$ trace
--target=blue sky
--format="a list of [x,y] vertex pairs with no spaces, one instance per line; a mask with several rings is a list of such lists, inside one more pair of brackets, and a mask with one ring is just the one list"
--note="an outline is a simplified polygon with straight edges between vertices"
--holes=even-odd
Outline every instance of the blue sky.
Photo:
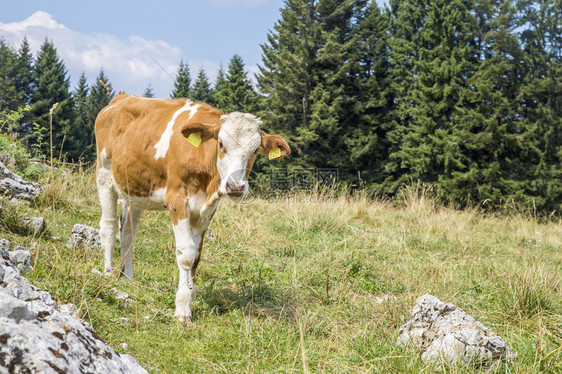
[[168,97],[173,87],[173,78],[181,59],[188,60],[193,79],[200,68],[204,68],[211,80],[215,78],[220,64],[227,65],[229,60],[236,53],[242,57],[251,76],[257,71],[257,65],[261,63],[261,44],[266,42],[268,32],[279,18],[283,0],[212,0],[154,1],[106,0],[88,1],[66,0],[51,1],[41,0],[1,0],[0,5],[0,37],[17,49],[25,35],[29,39],[34,54],[46,37],[53,41],[71,76],[72,89],[83,70],[91,84],[103,67],[114,89],[140,95],[150,83],[157,97]]

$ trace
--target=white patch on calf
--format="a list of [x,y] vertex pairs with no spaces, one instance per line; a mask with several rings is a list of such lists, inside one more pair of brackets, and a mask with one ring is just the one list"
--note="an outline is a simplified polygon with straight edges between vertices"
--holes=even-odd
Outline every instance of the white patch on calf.
[[[188,201],[188,209],[190,215],[198,213],[200,218],[199,222],[192,226],[192,222],[189,218],[185,218],[179,221],[177,225],[173,225],[173,229],[176,245],[176,259],[179,271],[179,279],[178,290],[176,296],[176,309],[175,316],[181,322],[188,321],[191,317],[191,303],[195,299],[196,291],[196,287],[192,280],[193,276],[192,269],[196,260],[200,254],[198,250],[203,239],[203,235],[209,224],[212,214],[218,206],[219,196],[215,193],[208,201],[206,193],[202,190],[200,190],[191,196]],[[206,205],[209,200],[210,204]]]
[[[113,251],[115,247],[115,237],[117,232],[118,224],[116,209],[116,205],[117,195],[115,187],[115,182],[111,170],[111,161],[107,159],[104,160],[105,148],[100,154],[100,159],[102,163],[102,167],[98,170],[97,179],[98,195],[100,200],[100,204],[102,208],[102,215],[100,221],[100,236],[102,249],[104,252],[105,271],[112,267],[112,261]],[[105,167],[109,164],[109,169]]]
[[131,195],[126,194],[125,192],[118,189],[119,196],[129,205],[133,207],[138,209],[159,210],[165,210],[165,200],[166,188],[160,188],[153,191],[151,195],[147,197],[142,197]]
[[171,120],[168,123],[165,130],[162,134],[160,139],[154,147],[156,149],[155,160],[165,157],[169,148],[170,139],[173,133],[173,127],[178,116],[182,113],[186,111],[191,111],[189,118],[190,120],[196,112],[200,105],[187,100],[184,106],[176,111],[173,115]]
[[186,218],[179,221],[177,225],[173,225],[173,230],[176,243],[176,259],[179,271],[179,277],[178,290],[176,296],[176,309],[175,316],[181,322],[187,321],[191,319],[191,304],[196,295],[196,287],[192,280],[192,268],[199,254],[199,246],[202,240],[204,229],[195,229],[190,226],[189,219]]
[[107,158],[107,155],[106,148],[103,148],[101,152],[100,153],[100,160],[102,167],[106,169],[111,170],[111,159]]

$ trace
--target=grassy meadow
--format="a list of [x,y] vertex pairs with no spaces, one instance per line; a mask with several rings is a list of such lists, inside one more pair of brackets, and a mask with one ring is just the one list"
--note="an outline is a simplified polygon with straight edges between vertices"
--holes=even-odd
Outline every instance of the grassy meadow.
[[[36,203],[4,208],[0,217],[0,236],[32,249],[36,268],[26,275],[32,283],[50,292],[60,303],[72,302],[80,308],[80,316],[91,323],[98,334],[119,352],[133,355],[150,373],[414,373],[440,371],[450,373],[489,372],[486,368],[451,366],[436,368],[422,363],[419,352],[396,347],[399,326],[406,322],[417,297],[429,293],[457,305],[503,337],[519,357],[514,366],[495,366],[495,372],[528,373],[562,372],[562,222],[558,219],[538,219],[527,213],[492,215],[473,209],[460,211],[438,205],[424,189],[406,189],[399,202],[373,200],[364,194],[332,196],[326,193],[304,193],[276,201],[261,199],[240,206],[224,198],[210,225],[212,238],[206,238],[196,280],[198,291],[192,324],[178,325],[173,317],[178,276],[170,218],[166,212],[144,211],[135,245],[135,283],[127,283],[115,278],[104,278],[92,273],[92,269],[103,270],[103,254],[99,251],[64,246],[75,222],[98,227],[100,212],[92,169],[73,171],[60,167],[51,184]],[[47,219],[48,230],[37,238],[17,228],[19,216],[42,215]],[[130,294],[130,300],[116,300],[112,287]],[[397,298],[380,303],[379,297],[390,294]],[[119,262],[119,250],[115,251],[115,262]]]

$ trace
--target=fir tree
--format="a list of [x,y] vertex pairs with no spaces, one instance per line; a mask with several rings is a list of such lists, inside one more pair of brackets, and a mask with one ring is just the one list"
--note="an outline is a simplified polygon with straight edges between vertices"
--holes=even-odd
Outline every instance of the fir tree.
[[213,92],[213,101],[215,106],[219,104],[216,103],[226,100],[222,97],[225,92],[226,92],[224,86],[225,88],[226,82],[226,77],[223,65],[221,61],[217,75]]
[[[263,96],[262,103],[264,110],[260,114],[264,122],[264,126],[272,132],[283,134],[291,144],[292,152],[295,156],[291,158],[291,164],[311,167],[315,166],[310,154],[313,142],[318,141],[319,137],[310,127],[310,101],[315,82],[322,80],[315,73],[315,58],[318,49],[314,2],[305,0],[288,0],[281,10],[281,17],[274,26],[273,31],[268,34],[268,41],[261,46],[263,51],[262,66],[259,66],[258,87]],[[288,159],[283,159],[281,163],[287,163]]]
[[534,1],[522,0],[517,2],[519,13],[518,25],[522,31],[520,35],[523,52],[524,69],[521,86],[517,97],[519,106],[517,113],[523,120],[519,124],[518,130],[520,134],[518,163],[515,183],[518,187],[512,198],[526,205],[549,211],[560,211],[562,207],[562,88],[561,80],[562,74],[562,9],[558,0],[546,0]]
[[21,101],[21,106],[29,104],[31,99],[32,93],[34,89],[33,72],[33,58],[27,38],[24,38],[18,52],[16,64],[16,85]]
[[357,23],[357,19],[364,2],[343,2],[327,0],[316,1],[306,0],[288,0],[281,12],[282,17],[268,36],[268,42],[262,46],[263,54],[263,65],[258,76],[259,89],[264,95],[263,102],[264,110],[261,114],[266,126],[287,136],[296,156],[291,161],[293,165],[298,164],[309,167],[337,167],[347,178],[351,173],[351,167],[345,147],[356,147],[350,142],[346,143],[352,136],[352,129],[357,121],[355,90],[349,73],[353,63],[351,53],[351,30]]
[[150,98],[154,98],[154,95],[153,90],[151,84],[149,84],[145,90],[143,97]]
[[85,148],[84,156],[86,160],[94,159],[96,154],[95,141],[95,121],[100,111],[109,104],[114,95],[114,93],[111,84],[102,67],[96,81],[96,83],[91,86],[88,97],[87,102],[88,123],[86,131],[87,137],[87,145]]
[[74,119],[72,98],[69,92],[69,80],[64,62],[58,57],[56,49],[52,43],[46,39],[39,50],[34,68],[34,80],[36,83],[36,88],[33,92],[31,101],[33,121],[38,125],[35,131],[39,131],[43,134],[44,144],[38,144],[37,137],[32,137],[31,142],[47,157],[50,153],[49,147],[50,127],[50,117],[49,113],[54,104],[58,102],[58,107],[54,110],[52,122],[53,156],[57,157],[64,154],[64,144],[65,138],[74,136],[71,127]]
[[354,175],[357,170],[357,179],[353,182],[362,183],[372,187],[379,186],[388,176],[386,169],[388,154],[387,134],[390,129],[390,115],[394,108],[394,101],[390,87],[391,83],[389,78],[390,60],[389,56],[390,22],[390,14],[378,7],[375,1],[365,4],[356,1],[355,14],[353,18],[354,26],[351,31],[347,48],[350,48],[347,73],[351,79],[346,85],[347,93],[351,100],[348,110],[354,115],[350,121],[345,134],[345,148],[349,158],[350,175]]
[[211,105],[215,105],[214,98],[214,94],[207,76],[203,68],[202,67],[199,71],[198,75],[193,87],[192,96],[194,100],[198,100]]
[[174,88],[172,92],[171,97],[176,98],[191,98],[192,94],[191,87],[191,81],[190,70],[187,62],[181,60],[176,77],[174,84]]
[[0,39],[0,113],[18,109],[17,108],[19,103],[17,86],[15,73],[16,69],[16,62],[17,56],[13,49],[2,39]]
[[[461,139],[464,132],[464,119],[456,109],[466,104],[472,94],[467,82],[476,66],[475,52],[472,35],[473,20],[470,11],[461,0],[447,1],[431,1],[424,7],[426,14],[420,14],[422,23],[418,23],[419,19],[413,19],[411,25],[401,25],[405,31],[404,35],[395,36],[395,47],[401,54],[397,60],[394,75],[406,74],[405,78],[397,78],[399,85],[396,90],[398,105],[396,118],[397,122],[390,135],[396,149],[389,156],[396,162],[395,167],[400,169],[398,181],[402,183],[409,178],[426,182],[438,183],[447,190],[451,190],[451,182],[457,175],[470,170],[470,159],[462,149]],[[410,6],[396,10],[407,19],[411,19],[412,15],[407,13],[413,8]],[[412,24],[419,27],[419,34],[410,34]],[[410,5],[407,1],[399,6]],[[411,37],[411,40],[403,40],[404,37]],[[469,196],[457,197],[467,199]]]
[[467,82],[472,91],[467,93],[463,102],[459,104],[453,121],[458,123],[456,132],[458,148],[465,155],[467,166],[465,170],[456,170],[445,185],[451,198],[461,202],[468,197],[475,202],[486,202],[486,208],[497,207],[504,203],[512,195],[513,185],[513,171],[516,167],[513,156],[519,153],[515,147],[517,135],[517,127],[515,119],[512,115],[516,108],[516,94],[519,84],[521,50],[515,36],[509,32],[513,26],[515,10],[509,1],[491,0],[480,2],[474,10],[475,20],[473,36],[475,53],[479,61],[473,75],[468,75]]
[[[19,99],[18,106],[23,107],[30,104],[32,95],[35,88],[35,83],[33,77],[33,58],[27,38],[24,38],[21,44],[16,60],[15,74],[16,88],[18,92],[18,97]],[[25,112],[21,122],[22,131],[28,133],[32,132],[31,114],[29,112]]]
[[90,145],[90,119],[88,111],[88,100],[89,88],[87,84],[87,80],[84,71],[79,78],[78,85],[73,93],[73,97],[75,106],[75,121],[74,125],[80,137],[77,141],[77,149],[76,156],[81,157],[85,162],[89,162],[93,161],[93,155],[91,151],[85,152]]
[[215,97],[217,101],[216,104],[218,108],[230,112],[238,111],[245,112],[255,112],[257,105],[257,96],[250,81],[247,76],[247,74],[244,70],[244,64],[242,59],[239,55],[234,55],[229,62],[228,72],[226,76],[226,81],[221,86]]

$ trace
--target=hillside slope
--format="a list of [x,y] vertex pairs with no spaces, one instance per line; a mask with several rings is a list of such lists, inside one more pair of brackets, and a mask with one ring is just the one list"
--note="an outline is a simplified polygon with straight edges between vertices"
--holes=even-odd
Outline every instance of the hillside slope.
[[[425,366],[418,352],[396,348],[398,329],[407,319],[416,297],[428,293],[459,306],[503,337],[520,356],[512,373],[554,372],[562,370],[562,275],[562,222],[540,222],[526,215],[498,216],[484,215],[475,210],[457,211],[437,206],[422,190],[406,190],[400,206],[359,196],[332,197],[326,194],[305,193],[274,201],[261,199],[242,205],[223,200],[211,224],[212,237],[206,239],[196,281],[199,292],[193,308],[195,321],[187,326],[179,326],[172,317],[178,276],[173,251],[173,236],[167,212],[145,212],[141,221],[135,251],[135,284],[129,284],[113,278],[105,279],[91,272],[102,268],[103,254],[92,250],[64,247],[75,222],[97,227],[100,213],[92,169],[72,171],[61,167],[55,174],[54,180],[36,203],[7,208],[5,201],[0,223],[17,221],[17,217],[41,214],[47,219],[48,230],[39,237],[19,235],[12,225],[1,224],[1,235],[16,244],[32,247],[36,268],[26,276],[36,285],[48,291],[58,300],[79,305],[81,314],[107,342],[121,352],[133,355],[149,372],[179,373],[238,372],[372,372],[419,373]],[[126,300],[116,299],[113,287],[130,295]],[[396,301],[380,301],[388,294],[396,296]],[[467,371],[453,366],[446,371]],[[484,370],[470,367],[469,372]]]

